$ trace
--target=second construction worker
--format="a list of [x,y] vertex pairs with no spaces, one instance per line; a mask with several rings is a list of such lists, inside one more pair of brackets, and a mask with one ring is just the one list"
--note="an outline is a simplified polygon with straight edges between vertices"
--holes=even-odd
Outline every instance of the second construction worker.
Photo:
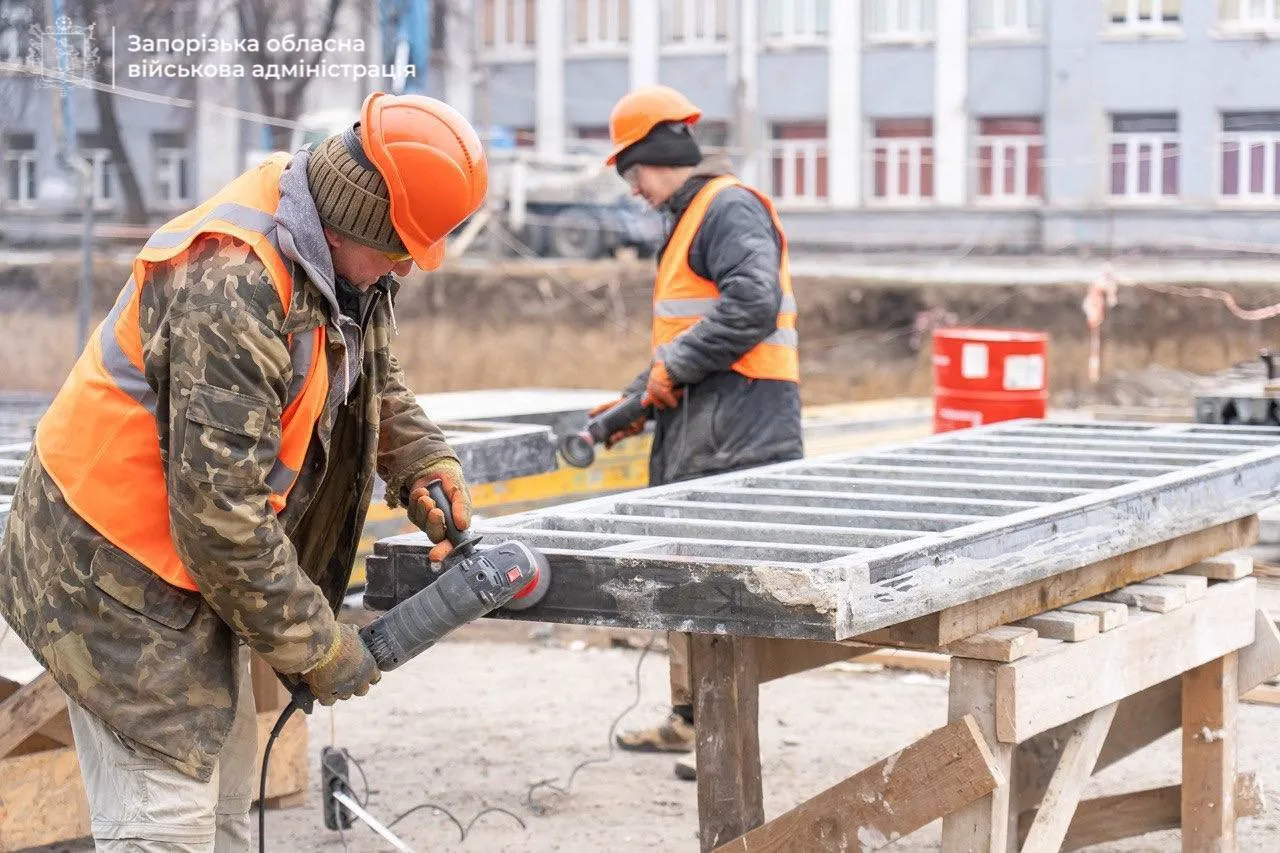
[[[680,92],[662,85],[633,90],[616,104],[609,120],[613,149],[607,160],[644,200],[667,218],[667,239],[659,254],[654,287],[651,364],[624,390],[624,395],[644,390],[654,410],[655,427],[649,467],[650,487],[803,457],[798,359],[797,309],[789,274],[786,238],[770,198],[731,175],[727,164],[704,159],[691,130],[702,112]],[[670,635],[672,710],[666,721],[650,728],[619,733],[618,746],[635,751],[690,752],[694,745],[694,723],[685,634]],[[643,419],[610,437],[611,443],[643,430]],[[677,776],[694,778],[692,762],[677,762]]]

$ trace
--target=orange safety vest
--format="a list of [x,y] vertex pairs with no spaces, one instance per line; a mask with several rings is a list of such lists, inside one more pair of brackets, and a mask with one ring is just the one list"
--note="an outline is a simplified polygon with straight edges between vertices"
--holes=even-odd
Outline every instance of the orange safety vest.
[[716,283],[700,276],[689,266],[688,256],[691,244],[714,197],[722,190],[731,186],[745,186],[764,203],[782,240],[779,278],[782,294],[775,331],[747,352],[731,366],[733,370],[749,378],[799,382],[797,312],[789,271],[789,259],[785,235],[773,205],[767,196],[730,175],[713,178],[697,193],[675,228],[664,252],[656,276],[653,297],[652,347],[656,356],[659,347],[676,339],[712,310],[719,300],[720,293]]
[[[141,293],[150,280],[150,266],[179,257],[201,235],[226,234],[245,242],[265,265],[286,313],[292,301],[293,280],[279,247],[273,215],[280,201],[278,182],[290,158],[281,153],[245,173],[199,207],[178,216],[156,231],[133,262],[132,274],[108,316],[96,330],[37,429],[35,443],[39,458],[73,510],[108,540],[175,586],[196,591],[196,584],[177,553],[171,536],[167,490],[159,443],[155,392],[145,379],[139,313]],[[282,438],[276,462],[267,477],[270,507],[280,513],[300,470],[329,389],[323,327],[287,338],[294,375],[281,418]]]

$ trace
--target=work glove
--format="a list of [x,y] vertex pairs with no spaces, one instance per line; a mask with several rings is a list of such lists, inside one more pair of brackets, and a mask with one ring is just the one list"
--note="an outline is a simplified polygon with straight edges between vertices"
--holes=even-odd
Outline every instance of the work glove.
[[646,388],[645,401],[659,409],[675,408],[683,394],[683,389],[678,389],[662,361],[655,361],[650,370]]
[[[605,445],[606,449],[610,449],[619,442],[629,437],[635,436],[642,432],[647,421],[647,416],[642,416],[623,428],[614,432],[606,438]],[[596,406],[587,412],[588,418],[592,418],[621,403],[626,397],[620,397],[612,401]]]
[[410,520],[420,529],[424,531],[435,545],[429,552],[431,561],[440,562],[453,550],[453,544],[447,541],[444,510],[436,505],[430,496],[427,487],[430,482],[439,480],[451,506],[455,526],[461,532],[469,527],[472,514],[472,502],[460,464],[452,458],[442,458],[433,463],[412,485],[407,510]]
[[374,658],[360,638],[358,631],[353,625],[338,623],[336,636],[324,658],[315,667],[301,675],[320,705],[330,706],[336,701],[367,694],[370,686],[380,681],[380,672]]

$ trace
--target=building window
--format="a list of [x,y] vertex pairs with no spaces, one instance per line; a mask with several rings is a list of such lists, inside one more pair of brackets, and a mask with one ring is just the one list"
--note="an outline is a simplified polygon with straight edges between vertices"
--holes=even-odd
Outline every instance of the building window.
[[571,0],[570,13],[570,46],[587,49],[618,49],[629,41],[629,0]]
[[116,186],[116,169],[110,149],[103,146],[100,137],[96,134],[80,134],[78,139],[79,155],[92,166],[92,190],[95,209],[109,209],[114,207],[117,195]]
[[1043,0],[972,0],[971,10],[972,32],[975,37],[986,39],[1026,39],[1040,36],[1043,25]]
[[1225,29],[1251,31],[1274,29],[1280,26],[1280,3],[1275,0],[1220,0],[1220,20]]
[[[933,39],[935,24],[936,0],[869,0],[866,4],[866,26],[867,39],[874,42],[923,41]],[[957,0],[946,0],[953,3]]]
[[1166,29],[1179,26],[1181,19],[1181,0],[1109,0],[1109,21],[1113,28],[1128,30]]
[[478,7],[479,17],[480,40],[483,48],[492,51],[524,52],[534,47],[536,40],[536,0],[481,0]]
[[899,204],[917,204],[934,197],[934,161],[932,119],[888,119],[874,121],[872,193],[875,199]]
[[1179,166],[1180,154],[1177,136],[1177,116],[1170,114],[1156,115],[1116,115],[1112,117],[1112,126],[1109,193],[1112,198],[1145,201],[1156,201],[1176,197],[1179,192]]
[[727,42],[729,14],[730,10],[728,0],[664,0],[662,7],[662,41],[669,45],[706,45],[723,44]]
[[828,198],[827,126],[825,121],[778,123],[772,126],[770,151],[771,169],[771,194],[781,203],[820,203]]
[[1280,153],[1280,112],[1230,114],[1223,115],[1223,131],[1221,143],[1221,195],[1225,200],[1273,203],[1280,200],[1280,172],[1277,168],[1277,157]]
[[37,156],[34,133],[9,133],[4,136],[4,145],[3,156],[6,203],[13,206],[26,206],[34,203],[38,197],[37,188]]
[[977,161],[977,192],[979,199],[990,202],[1015,204],[1039,201],[1043,196],[1043,151],[1042,122],[1039,117],[1022,118],[986,118],[979,121],[979,134],[976,141]]
[[763,17],[766,42],[780,44],[813,43],[825,40],[829,33],[830,0],[764,0]]
[[154,167],[154,187],[156,204],[161,207],[176,207],[181,206],[190,200],[190,160],[185,138],[182,133],[158,132],[153,135]]

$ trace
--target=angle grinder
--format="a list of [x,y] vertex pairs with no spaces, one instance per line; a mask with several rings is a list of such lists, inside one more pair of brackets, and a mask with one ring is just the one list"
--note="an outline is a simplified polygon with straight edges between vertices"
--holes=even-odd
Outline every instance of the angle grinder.
[[[428,485],[429,495],[444,512],[447,539],[455,546],[444,560],[440,575],[426,587],[393,607],[358,632],[383,673],[395,669],[432,646],[451,631],[496,609],[521,610],[533,607],[545,596],[550,580],[550,569],[545,556],[535,549],[518,541],[509,541],[484,549],[477,549],[481,537],[468,531],[459,531],[455,525],[450,504],[440,483],[436,480]],[[308,714],[313,708],[314,698],[308,685],[304,682],[292,688],[292,703]]]
[[586,468],[593,464],[595,456],[595,445],[602,443],[615,433],[648,414],[650,406],[645,400],[645,394],[640,392],[625,398],[612,407],[590,419],[582,431],[565,435],[559,441],[558,447],[560,455],[569,466]]

